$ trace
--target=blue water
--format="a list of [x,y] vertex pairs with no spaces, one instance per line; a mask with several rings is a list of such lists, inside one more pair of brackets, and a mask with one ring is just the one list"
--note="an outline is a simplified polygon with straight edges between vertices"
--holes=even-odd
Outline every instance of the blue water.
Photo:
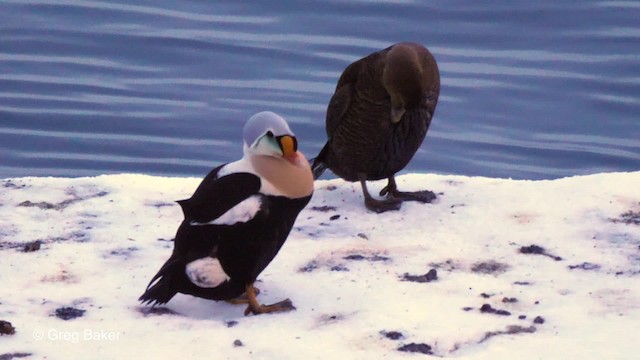
[[312,158],[325,142],[324,111],[343,68],[354,60],[401,40],[424,43],[438,59],[442,80],[441,98],[425,143],[405,171],[538,179],[602,172],[640,170],[640,3],[636,1],[517,1],[501,2],[439,1],[280,1],[253,3],[230,1],[0,1],[0,178],[23,176],[80,176],[126,172],[174,176],[203,176],[212,166],[241,156],[240,133],[245,120],[255,112],[272,109],[286,117],[299,138],[301,149]]

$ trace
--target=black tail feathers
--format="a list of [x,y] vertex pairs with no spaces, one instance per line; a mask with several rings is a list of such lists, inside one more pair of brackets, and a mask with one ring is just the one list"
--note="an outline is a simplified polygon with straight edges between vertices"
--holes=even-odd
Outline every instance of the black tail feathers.
[[326,156],[328,149],[328,142],[320,152],[315,158],[311,159],[312,165],[311,163],[311,167],[313,174],[314,180],[317,180],[324,172],[328,168],[325,162]]
[[178,262],[170,258],[152,279],[149,284],[145,292],[137,299],[146,305],[152,305],[152,306],[165,304],[173,298],[178,293],[174,279],[176,268],[176,266],[180,266]]
[[316,158],[311,160],[313,160],[313,162],[311,166],[313,174],[314,180],[317,180],[323,174],[327,167],[325,166],[327,165],[320,161]]

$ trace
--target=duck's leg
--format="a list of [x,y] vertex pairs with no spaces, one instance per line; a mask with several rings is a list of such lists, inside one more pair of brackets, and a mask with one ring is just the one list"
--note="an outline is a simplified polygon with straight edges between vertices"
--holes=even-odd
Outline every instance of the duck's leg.
[[269,305],[259,304],[256,297],[256,290],[252,284],[246,285],[246,295],[248,303],[248,306],[244,312],[245,316],[251,314],[257,315],[259,314],[277,312],[285,312],[297,309],[293,305],[293,303],[288,299]]
[[392,198],[388,197],[384,200],[379,200],[372,197],[368,191],[366,183],[366,174],[359,174],[358,176],[362,189],[365,200],[365,204],[366,208],[377,213],[381,213],[387,211],[400,209],[402,200]]
[[[226,300],[228,303],[236,305],[240,305],[244,304],[245,305],[249,304],[248,296],[246,292],[241,295],[237,297],[232,299]],[[258,288],[254,287],[255,292],[256,296],[260,294],[260,290]]]
[[427,190],[412,192],[402,192],[397,190],[397,185],[394,176],[390,176],[388,179],[388,185],[380,191],[380,195],[389,198],[396,199],[400,201],[416,201],[424,203],[429,203],[433,201],[437,197],[435,193],[431,191]]

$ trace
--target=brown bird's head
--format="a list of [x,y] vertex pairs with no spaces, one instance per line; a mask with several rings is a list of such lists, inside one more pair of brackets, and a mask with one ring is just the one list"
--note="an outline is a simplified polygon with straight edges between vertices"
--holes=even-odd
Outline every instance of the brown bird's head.
[[403,42],[392,46],[386,55],[382,78],[383,85],[389,94],[391,101],[391,119],[393,123],[399,122],[407,109],[414,108],[421,105],[423,94],[427,91],[434,91],[439,94],[440,81],[438,68],[435,59],[425,47],[419,44]]

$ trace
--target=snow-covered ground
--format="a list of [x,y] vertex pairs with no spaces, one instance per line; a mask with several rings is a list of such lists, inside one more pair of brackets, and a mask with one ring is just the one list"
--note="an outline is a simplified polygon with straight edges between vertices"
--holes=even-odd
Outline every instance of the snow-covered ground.
[[[336,180],[317,181],[313,200],[300,215],[287,243],[273,263],[259,276],[260,300],[267,304],[289,297],[297,308],[295,312],[244,317],[244,306],[177,295],[166,307],[153,309],[140,306],[136,299],[172,251],[172,239],[183,215],[173,200],[189,197],[201,179],[165,178],[140,175],[112,175],[89,178],[25,178],[0,180],[0,320],[10,322],[16,333],[0,335],[0,359],[109,359],[140,358],[169,359],[379,359],[445,357],[469,359],[639,359],[640,351],[640,172],[590,175],[547,181],[524,181],[456,176],[411,174],[398,177],[400,190],[430,189],[441,195],[434,204],[405,203],[401,211],[378,214],[365,211],[359,185]],[[375,192],[385,184],[377,181],[370,187]],[[11,332],[8,324],[0,324],[0,331]]]

